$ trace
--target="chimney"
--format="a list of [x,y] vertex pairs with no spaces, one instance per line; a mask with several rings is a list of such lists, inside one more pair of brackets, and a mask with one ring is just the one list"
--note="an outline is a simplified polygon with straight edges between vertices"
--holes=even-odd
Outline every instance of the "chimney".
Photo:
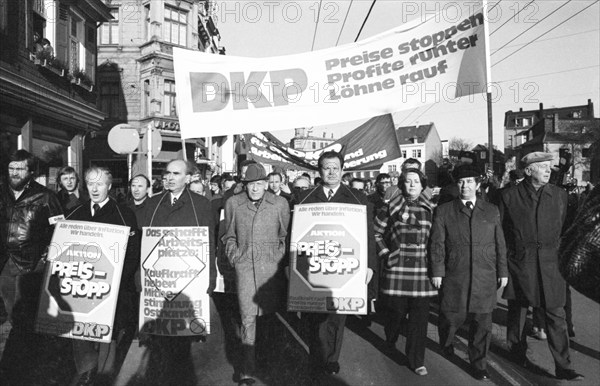
[[523,109],[521,106],[519,109],[519,112],[522,112],[523,110]]
[[558,132],[559,118],[559,114],[557,113],[555,113],[553,119],[552,132],[556,133]]
[[591,99],[588,99],[587,109],[588,115],[588,119],[594,118],[594,112],[593,103]]

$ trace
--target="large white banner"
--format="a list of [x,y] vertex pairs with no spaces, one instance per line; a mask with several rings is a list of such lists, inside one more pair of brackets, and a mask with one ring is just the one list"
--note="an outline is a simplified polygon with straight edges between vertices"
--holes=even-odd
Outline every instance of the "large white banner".
[[359,42],[318,51],[287,56],[264,58],[253,58],[218,55],[173,48],[178,111],[182,138],[188,138],[269,131],[330,124],[368,118],[424,105],[471,94],[485,92],[486,64],[483,9],[473,7],[477,2],[457,2],[455,14],[435,14],[424,20],[420,19]]

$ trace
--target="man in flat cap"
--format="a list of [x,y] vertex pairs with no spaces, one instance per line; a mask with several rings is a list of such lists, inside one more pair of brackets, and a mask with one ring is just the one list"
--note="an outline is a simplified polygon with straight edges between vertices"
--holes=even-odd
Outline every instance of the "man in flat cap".
[[438,207],[434,216],[431,239],[432,284],[440,290],[440,317],[439,328],[440,344],[444,353],[448,358],[454,354],[453,343],[455,334],[466,320],[470,322],[469,345],[468,352],[474,378],[484,380],[491,378],[486,368],[487,363],[486,358],[492,338],[492,313],[497,301],[496,288],[506,286],[508,279],[505,242],[499,212],[497,207],[475,195],[480,185],[480,174],[472,165],[462,165],[457,168],[456,173],[459,197]]
[[[284,308],[286,292],[286,280],[283,268],[286,254],[286,239],[290,216],[288,201],[284,198],[268,191],[267,175],[263,166],[258,163],[248,164],[242,179],[244,193],[234,195],[228,199],[225,205],[225,232],[222,238],[228,260],[236,271],[237,291],[242,324],[241,338],[243,359],[239,385],[249,385],[254,383],[255,369],[255,344],[257,332],[256,324],[258,316],[270,314],[271,318],[261,318],[267,323],[272,320],[273,313]],[[274,327],[262,329],[262,333],[272,332]]]
[[569,340],[565,315],[565,282],[558,269],[558,246],[567,210],[567,193],[558,187],[548,183],[551,172],[552,155],[544,152],[534,152],[523,157],[521,161],[526,179],[518,185],[502,192],[499,206],[506,240],[509,274],[509,282],[503,296],[508,300],[507,337],[509,349],[514,359],[524,366],[529,366],[526,355],[527,345],[524,327],[528,306],[539,307],[543,310],[547,327],[548,344],[555,363],[555,374],[558,379],[573,380],[584,379],[572,367],[569,351]]

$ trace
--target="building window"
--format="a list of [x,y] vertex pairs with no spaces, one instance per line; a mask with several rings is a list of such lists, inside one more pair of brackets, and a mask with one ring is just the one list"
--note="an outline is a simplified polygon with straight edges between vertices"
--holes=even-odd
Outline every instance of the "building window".
[[100,40],[99,44],[104,45],[114,45],[118,44],[119,32],[119,8],[113,8],[110,12],[113,19],[106,22],[101,25],[100,29]]
[[316,142],[313,141],[312,144],[312,149],[316,149]]
[[421,149],[413,149],[412,152],[412,158],[421,158]]
[[402,158],[407,158],[407,154],[406,150],[402,150],[401,152],[402,154]]
[[164,91],[163,114],[165,116],[170,116],[174,117],[177,116],[176,103],[176,99],[175,82],[170,80],[164,80]]
[[481,151],[480,154],[480,159],[484,160],[485,158],[486,160],[486,153],[485,151]]
[[119,80],[114,82],[102,82],[99,92],[100,110],[107,114],[108,118],[121,118],[120,84]]
[[183,46],[187,46],[187,12],[179,9],[168,6],[165,6],[165,17],[163,27],[163,39],[171,43]]
[[587,147],[589,148],[582,148],[581,153],[583,158],[590,158],[591,156],[591,148]]
[[388,165],[388,173],[391,173],[396,171],[397,169],[397,165],[393,164],[394,165]]

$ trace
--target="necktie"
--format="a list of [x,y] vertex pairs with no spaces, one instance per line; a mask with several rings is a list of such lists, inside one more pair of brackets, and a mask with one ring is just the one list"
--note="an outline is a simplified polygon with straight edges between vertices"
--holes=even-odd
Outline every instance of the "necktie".
[[176,205],[175,204],[177,201],[177,197],[174,197],[173,195],[172,200],[172,205]]
[[467,201],[466,204],[467,208],[471,211],[473,210],[473,203],[471,201]]
[[93,205],[93,207],[94,213],[92,217],[95,217],[98,213],[98,212],[100,209],[100,205],[96,203],[96,204]]
[[328,193],[328,201],[330,201],[334,194],[334,192],[331,188]]

